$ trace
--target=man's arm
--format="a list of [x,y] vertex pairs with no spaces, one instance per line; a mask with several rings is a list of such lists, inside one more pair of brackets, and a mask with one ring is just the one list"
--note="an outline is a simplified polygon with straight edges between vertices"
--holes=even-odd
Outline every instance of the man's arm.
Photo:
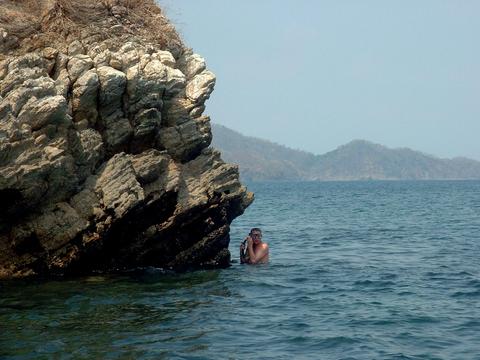
[[259,262],[264,256],[268,254],[268,245],[264,243],[261,247],[262,248],[258,249],[256,255],[253,249],[253,241],[249,240],[248,243],[248,247],[247,247],[250,259],[250,264],[255,264]]

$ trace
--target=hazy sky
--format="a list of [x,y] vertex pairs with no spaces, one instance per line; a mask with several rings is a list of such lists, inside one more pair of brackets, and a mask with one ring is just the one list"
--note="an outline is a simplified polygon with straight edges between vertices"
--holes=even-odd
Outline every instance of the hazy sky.
[[353,139],[365,139],[393,147],[408,147],[442,157],[466,156],[480,160],[480,47],[478,38],[480,34],[480,0],[408,0],[388,1],[330,0],[159,0],[189,46],[206,58],[208,66],[217,76],[216,88],[207,104],[206,113],[216,122],[246,134],[259,137],[318,154],[329,151]]

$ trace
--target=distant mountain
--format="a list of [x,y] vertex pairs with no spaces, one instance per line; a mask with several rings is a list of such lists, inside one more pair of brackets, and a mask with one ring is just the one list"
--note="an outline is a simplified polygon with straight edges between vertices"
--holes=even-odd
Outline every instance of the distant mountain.
[[216,124],[212,124],[213,139],[212,146],[220,150],[225,161],[238,164],[240,168],[241,175],[243,179],[257,180],[290,180],[305,179],[310,177],[310,170],[315,164],[316,160],[316,156],[310,153],[293,149],[264,140],[252,137],[245,136],[224,126]]
[[249,180],[365,180],[369,179],[390,180],[465,179],[480,179],[480,162],[465,158],[442,159],[406,148],[393,149],[363,140],[354,140],[332,151],[322,155],[315,155],[304,151],[296,150],[265,140],[245,136],[222,125],[212,124],[213,140],[212,146],[220,150],[225,161],[239,164],[242,178]]

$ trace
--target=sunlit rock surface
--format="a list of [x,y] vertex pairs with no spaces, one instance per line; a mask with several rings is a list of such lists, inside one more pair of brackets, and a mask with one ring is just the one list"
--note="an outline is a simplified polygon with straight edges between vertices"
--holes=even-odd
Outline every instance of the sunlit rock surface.
[[[0,66],[0,278],[42,274],[84,273],[97,270],[104,271],[142,266],[153,266],[183,270],[189,268],[229,266],[229,225],[252,201],[253,197],[239,181],[237,167],[223,162],[218,152],[209,147],[212,138],[209,118],[203,114],[205,103],[213,90],[216,76],[207,69],[203,58],[182,47],[172,53],[136,36],[122,35],[122,41],[109,37],[99,40],[87,32],[84,37],[72,38],[62,46],[40,48],[20,53],[4,51]],[[126,8],[111,9],[114,19],[120,19]],[[6,44],[9,34],[3,36],[0,31]]]

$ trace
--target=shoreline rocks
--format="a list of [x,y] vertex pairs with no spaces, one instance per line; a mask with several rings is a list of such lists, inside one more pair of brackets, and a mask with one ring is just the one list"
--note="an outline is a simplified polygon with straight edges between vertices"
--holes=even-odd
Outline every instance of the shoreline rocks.
[[[176,58],[169,52],[133,37],[131,41],[118,45],[111,39],[90,42],[76,39],[66,45],[66,52],[53,48],[44,48],[21,55],[7,55],[0,63],[0,261],[0,278],[50,274],[76,274],[141,266],[154,266],[183,270],[189,268],[229,266],[229,224],[253,201],[253,197],[240,182],[237,167],[223,162],[218,151],[209,148],[212,136],[209,117],[204,115],[205,103],[215,86],[215,75],[207,70],[203,58],[186,49]],[[124,9],[116,8],[113,15],[122,16]]]

